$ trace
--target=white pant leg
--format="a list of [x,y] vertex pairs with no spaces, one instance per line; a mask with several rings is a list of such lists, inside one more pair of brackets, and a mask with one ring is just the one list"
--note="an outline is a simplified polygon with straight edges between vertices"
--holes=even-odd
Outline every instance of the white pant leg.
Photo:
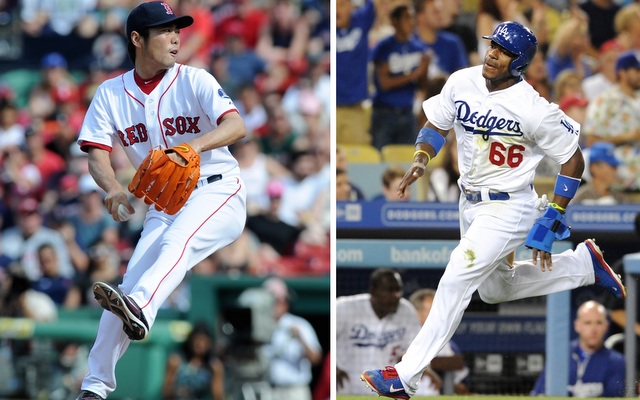
[[[151,253],[158,253],[151,259],[141,259],[139,263],[145,268],[140,269],[136,264],[133,269],[143,270],[141,276],[135,280],[134,285],[127,293],[142,308],[150,328],[153,323],[160,307],[183,280],[188,270],[206,257],[236,240],[242,232],[246,221],[245,192],[244,184],[235,177],[227,177],[219,181],[203,186],[195,191],[183,209],[176,215],[157,243],[159,248]],[[148,213],[148,220],[167,217],[153,210]],[[132,281],[126,281],[127,286]]]
[[122,323],[120,319],[110,312],[103,311],[100,321],[97,336],[88,358],[88,363],[89,371],[84,378],[81,386],[83,390],[89,390],[105,398],[115,390],[116,386],[115,367],[117,362],[124,354],[131,341],[127,337],[122,328]]
[[[495,300],[505,301],[551,293],[593,283],[593,273],[587,253],[581,250],[577,253],[570,251],[554,257],[554,270],[566,266],[559,274],[562,282],[550,284],[554,277],[550,274],[541,277],[541,271],[532,264],[518,263],[516,270],[522,269],[522,273],[512,274],[507,268],[506,257],[524,243],[527,234],[540,213],[535,207],[537,196],[534,192],[523,192],[512,196],[509,201],[492,201],[473,204],[462,199],[460,204],[461,216],[461,242],[451,254],[451,258],[439,283],[429,316],[418,334],[399,363],[395,366],[401,379],[411,394],[417,388],[423,371],[454,334],[471,299],[473,292],[482,286],[484,295]],[[532,287],[526,288],[527,283],[531,283]],[[489,297],[489,292],[498,294]],[[506,282],[514,285],[511,289]],[[522,293],[517,293],[517,289],[522,289]],[[487,286],[482,285],[488,280]]]
[[[154,322],[159,308],[180,283],[188,270],[204,258],[235,240],[243,230],[246,218],[244,182],[235,177],[229,177],[200,188],[195,191],[183,209],[178,214],[171,216],[152,210],[148,212],[141,237],[132,256],[120,287],[123,292],[128,295],[142,308],[150,329]],[[89,372],[83,381],[82,390],[89,390],[106,397],[116,389],[115,373],[116,364],[128,347],[130,341],[122,329],[122,320],[106,310],[102,315],[96,340],[89,355]]]
[[567,250],[559,254],[552,254],[553,270],[544,272],[531,260],[515,262],[512,269],[505,261],[477,288],[481,298],[484,302],[492,304],[554,293],[592,284],[596,281],[591,256],[584,243],[580,243],[575,250]]

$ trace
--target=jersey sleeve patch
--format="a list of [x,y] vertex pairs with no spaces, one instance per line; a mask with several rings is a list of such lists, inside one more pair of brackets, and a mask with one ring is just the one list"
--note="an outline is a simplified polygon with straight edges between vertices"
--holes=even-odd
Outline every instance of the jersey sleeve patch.
[[219,97],[229,99],[231,98],[226,94],[222,88],[218,88],[218,89],[217,93]]

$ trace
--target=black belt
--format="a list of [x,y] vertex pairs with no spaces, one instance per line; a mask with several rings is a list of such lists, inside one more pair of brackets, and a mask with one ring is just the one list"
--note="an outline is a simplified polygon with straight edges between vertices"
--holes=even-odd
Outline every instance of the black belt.
[[[481,191],[476,191],[465,189],[464,187],[462,188],[466,199],[471,202],[480,202],[483,200]],[[509,200],[510,198],[509,193],[503,192],[495,192],[489,191],[488,195],[490,200]]]
[[222,179],[222,175],[220,174],[215,174],[217,175],[212,175],[208,177],[205,180],[204,178],[199,180],[196,186],[196,189],[200,187],[217,181]]

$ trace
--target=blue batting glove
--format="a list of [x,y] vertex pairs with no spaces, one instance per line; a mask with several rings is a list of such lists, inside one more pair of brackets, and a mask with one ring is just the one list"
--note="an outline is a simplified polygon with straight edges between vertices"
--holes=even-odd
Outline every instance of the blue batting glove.
[[570,237],[570,228],[566,223],[564,215],[554,208],[548,207],[544,215],[536,220],[525,241],[525,246],[546,252],[551,253],[552,244],[556,240],[562,240]]

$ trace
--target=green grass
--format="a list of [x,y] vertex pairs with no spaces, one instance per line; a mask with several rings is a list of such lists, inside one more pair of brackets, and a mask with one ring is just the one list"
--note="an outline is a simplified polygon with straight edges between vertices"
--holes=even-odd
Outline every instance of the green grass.
[[[488,395],[481,395],[465,396],[459,395],[461,396],[442,396],[432,397],[422,396],[412,397],[412,400],[429,400],[438,399],[461,400],[478,400],[479,398],[501,400],[521,400],[529,396],[524,395],[520,396],[510,396]],[[374,394],[370,396],[354,396],[338,395],[336,400],[371,400],[375,399],[384,400],[389,400],[385,397],[379,397]],[[566,397],[543,397],[544,400],[567,400],[572,398]],[[606,400],[612,400],[614,398],[607,398]],[[597,398],[598,399],[604,400],[606,399]]]

